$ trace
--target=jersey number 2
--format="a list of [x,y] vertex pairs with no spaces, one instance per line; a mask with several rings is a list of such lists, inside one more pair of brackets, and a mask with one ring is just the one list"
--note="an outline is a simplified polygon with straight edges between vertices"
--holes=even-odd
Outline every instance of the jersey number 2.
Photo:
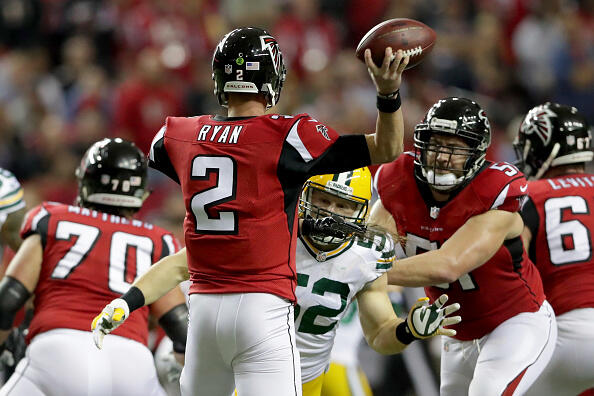
[[220,211],[212,214],[208,212],[211,207],[236,199],[237,178],[236,165],[234,158],[227,156],[198,155],[192,160],[191,176],[191,180],[209,180],[211,173],[216,173],[216,186],[203,190],[193,195],[191,202],[191,210],[195,218],[196,227],[195,231],[199,234],[215,234],[236,235],[238,231],[238,217],[236,211]]

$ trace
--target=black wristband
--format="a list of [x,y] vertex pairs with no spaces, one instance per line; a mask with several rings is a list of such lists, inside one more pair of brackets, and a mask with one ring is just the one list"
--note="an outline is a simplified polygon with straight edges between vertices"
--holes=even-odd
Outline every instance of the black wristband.
[[145,298],[141,290],[134,286],[133,286],[123,295],[120,298],[124,300],[128,304],[129,312],[131,313],[135,310],[144,306],[145,304]]
[[406,321],[405,321],[401,323],[396,327],[396,338],[403,344],[407,345],[411,343],[417,339],[410,331],[410,330]]
[[376,103],[377,109],[381,112],[387,113],[391,113],[395,112],[401,108],[401,102],[400,95],[397,90],[395,97],[389,97],[392,95],[381,96],[378,94]]

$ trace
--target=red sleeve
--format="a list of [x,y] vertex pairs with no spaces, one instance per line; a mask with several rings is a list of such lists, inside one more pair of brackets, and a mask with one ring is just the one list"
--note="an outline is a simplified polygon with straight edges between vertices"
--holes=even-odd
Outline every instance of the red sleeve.
[[298,138],[312,158],[316,158],[323,154],[338,138],[339,134],[330,127],[312,118],[306,114],[302,114],[296,125]]
[[489,210],[494,209],[512,212],[518,212],[522,207],[528,195],[528,183],[523,174],[514,166],[505,162],[498,162],[490,166],[488,171],[492,172],[489,185],[485,185],[480,191],[482,196],[482,201],[489,205]]
[[43,238],[47,237],[47,227],[50,214],[47,210],[44,204],[40,204],[32,209],[26,214],[25,219],[21,227],[20,235],[23,240],[29,236],[36,233],[40,234]]

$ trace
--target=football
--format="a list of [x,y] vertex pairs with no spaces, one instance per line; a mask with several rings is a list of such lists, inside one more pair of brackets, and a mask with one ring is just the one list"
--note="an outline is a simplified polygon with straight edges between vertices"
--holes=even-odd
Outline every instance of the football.
[[373,61],[378,66],[382,64],[386,47],[392,47],[394,52],[401,48],[405,53],[405,55],[409,55],[410,59],[406,69],[411,68],[420,63],[431,51],[436,41],[436,34],[434,30],[421,22],[415,20],[404,18],[397,18],[382,22],[371,29],[361,40],[356,50],[356,55],[360,60],[364,62],[364,55],[365,49],[370,48]]

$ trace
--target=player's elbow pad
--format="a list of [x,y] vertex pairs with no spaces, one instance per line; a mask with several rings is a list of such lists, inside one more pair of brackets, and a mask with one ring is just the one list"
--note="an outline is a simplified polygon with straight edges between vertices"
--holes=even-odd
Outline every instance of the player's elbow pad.
[[173,308],[159,318],[159,323],[167,335],[173,342],[173,350],[178,353],[185,353],[187,335],[188,319],[188,310],[186,304],[184,303]]
[[18,280],[9,276],[5,276],[0,282],[0,330],[8,330],[12,328],[15,313],[23,306],[31,294],[22,283]]

